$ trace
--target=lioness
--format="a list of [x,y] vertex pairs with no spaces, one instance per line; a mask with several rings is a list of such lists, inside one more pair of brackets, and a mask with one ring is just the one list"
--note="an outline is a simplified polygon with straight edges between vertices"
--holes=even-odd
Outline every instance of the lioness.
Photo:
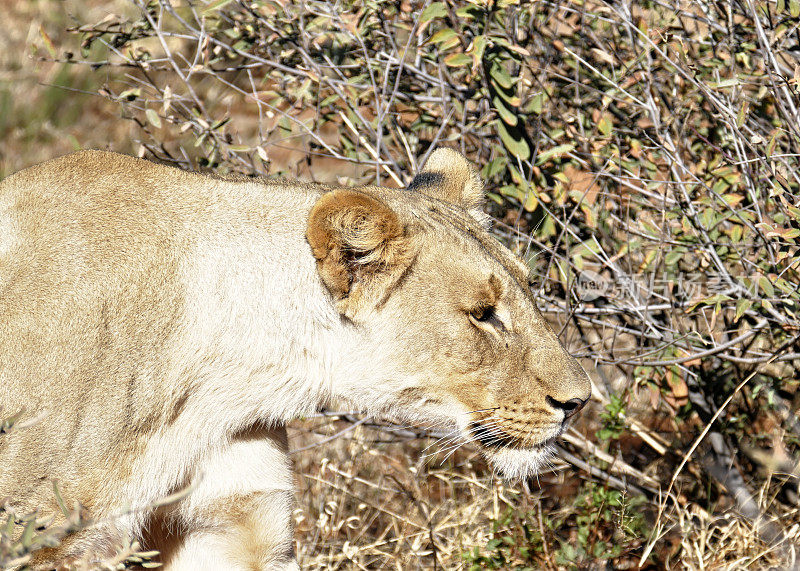
[[[142,538],[146,547],[160,549],[167,569],[296,569],[291,531],[292,481],[284,423],[332,402],[344,402],[374,415],[461,429],[506,476],[532,475],[549,455],[552,442],[591,395],[587,374],[563,348],[535,305],[526,265],[487,233],[481,182],[474,167],[456,151],[439,148],[407,189],[345,188],[286,181],[211,178],[108,152],[82,151],[16,173],[0,183],[0,406],[4,415],[24,409],[41,416],[37,424],[0,436],[0,493],[19,512],[59,514],[52,480],[69,506],[77,500],[97,522],[90,528],[67,536],[61,546],[38,553],[32,566],[47,569],[62,561],[85,566],[110,556],[125,539]],[[188,487],[187,495],[175,503],[154,507],[156,501]]]

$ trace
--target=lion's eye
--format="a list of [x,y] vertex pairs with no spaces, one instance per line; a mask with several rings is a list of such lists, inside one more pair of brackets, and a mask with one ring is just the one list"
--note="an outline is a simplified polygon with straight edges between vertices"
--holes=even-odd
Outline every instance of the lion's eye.
[[494,307],[490,306],[480,306],[475,308],[470,311],[470,317],[474,320],[480,322],[487,322],[491,320],[494,315]]

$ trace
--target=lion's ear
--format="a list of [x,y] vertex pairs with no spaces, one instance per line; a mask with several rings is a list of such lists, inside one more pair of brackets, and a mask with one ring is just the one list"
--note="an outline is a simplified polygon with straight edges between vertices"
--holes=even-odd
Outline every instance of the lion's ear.
[[426,162],[423,169],[412,181],[407,188],[421,192],[429,196],[450,202],[464,208],[484,226],[488,225],[489,218],[482,210],[484,199],[483,182],[473,164],[457,151],[447,148],[439,148],[432,153]]
[[349,190],[337,190],[324,194],[313,207],[310,213],[306,235],[313,252],[322,281],[336,300],[339,312],[353,320],[360,312],[374,308],[387,297],[390,289],[411,263],[416,252],[411,238],[393,210],[381,201],[361,192]]

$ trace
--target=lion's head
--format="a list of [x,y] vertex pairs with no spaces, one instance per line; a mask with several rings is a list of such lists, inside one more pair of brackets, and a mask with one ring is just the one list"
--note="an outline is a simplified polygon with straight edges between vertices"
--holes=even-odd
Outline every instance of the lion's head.
[[460,154],[447,148],[434,151],[423,170],[404,191],[372,188],[335,190],[322,196],[311,211],[307,234],[323,282],[336,301],[342,319],[350,321],[359,342],[343,360],[355,363],[351,374],[343,374],[333,392],[363,409],[406,419],[457,428],[464,437],[477,443],[500,472],[512,478],[534,474],[550,453],[553,441],[590,397],[590,382],[584,370],[565,350],[535,304],[527,265],[487,232],[485,215],[479,210],[483,197],[482,183],[474,167]]

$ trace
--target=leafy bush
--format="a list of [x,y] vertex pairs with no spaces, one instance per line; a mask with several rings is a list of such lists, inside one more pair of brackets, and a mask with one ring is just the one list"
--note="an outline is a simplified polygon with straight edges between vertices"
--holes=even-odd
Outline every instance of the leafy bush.
[[540,519],[537,513],[508,509],[502,518],[492,520],[492,536],[484,546],[476,546],[461,555],[471,570],[494,569],[529,571],[547,566],[586,567],[606,561],[633,564],[635,554],[640,548],[648,529],[640,509],[647,501],[644,496],[629,497],[623,492],[588,483],[576,495],[571,510],[564,510],[545,519]]

